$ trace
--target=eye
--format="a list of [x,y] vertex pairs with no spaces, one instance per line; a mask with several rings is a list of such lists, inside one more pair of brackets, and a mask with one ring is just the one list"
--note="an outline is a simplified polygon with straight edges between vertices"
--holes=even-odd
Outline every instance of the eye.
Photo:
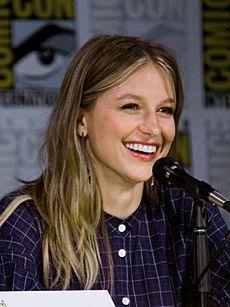
[[159,111],[161,112],[159,113],[163,113],[169,115],[174,115],[175,111],[175,108],[171,107],[161,107]]
[[124,104],[121,108],[122,109],[135,110],[139,110],[140,108],[138,104],[134,103],[126,103],[128,104]]

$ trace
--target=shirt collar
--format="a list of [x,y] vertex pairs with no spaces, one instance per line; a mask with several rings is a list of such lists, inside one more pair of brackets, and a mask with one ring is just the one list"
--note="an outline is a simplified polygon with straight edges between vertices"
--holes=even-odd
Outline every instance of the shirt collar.
[[148,205],[146,201],[144,200],[142,200],[138,208],[126,219],[121,219],[117,217],[111,215],[107,213],[104,213],[105,217],[105,223],[107,224],[109,231],[113,231],[117,230],[119,225],[121,224],[125,224],[129,229],[131,229],[137,225],[135,224],[142,222],[146,220],[146,211],[148,207]]

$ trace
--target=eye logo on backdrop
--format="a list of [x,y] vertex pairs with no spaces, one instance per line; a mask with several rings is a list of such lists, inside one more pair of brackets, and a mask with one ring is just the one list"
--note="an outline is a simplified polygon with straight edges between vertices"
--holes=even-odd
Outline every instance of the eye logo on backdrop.
[[59,84],[64,72],[65,64],[69,59],[70,54],[74,47],[73,44],[73,31],[67,27],[61,26],[57,24],[48,23],[43,25],[33,32],[14,49],[15,56],[14,57],[14,85],[16,88],[41,87],[55,87]]
[[5,106],[23,106],[52,105],[56,97],[56,92],[60,85],[65,71],[76,45],[76,37],[74,19],[74,0],[24,1],[7,0],[9,1],[0,2],[0,25],[1,29],[0,34],[0,105]]

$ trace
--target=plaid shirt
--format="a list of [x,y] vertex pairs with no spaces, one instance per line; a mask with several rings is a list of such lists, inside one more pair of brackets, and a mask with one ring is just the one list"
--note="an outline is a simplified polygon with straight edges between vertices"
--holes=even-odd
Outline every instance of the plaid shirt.
[[[105,214],[114,265],[114,287],[112,297],[117,307],[129,306],[134,307],[187,306],[191,295],[191,302],[196,306],[191,278],[193,274],[191,252],[192,245],[194,208],[193,199],[181,189],[175,188],[163,188],[161,198],[161,204],[158,209],[144,199],[140,206],[128,219],[124,220]],[[0,230],[0,291],[45,290],[42,281],[42,261],[41,248],[43,233],[40,215],[31,201],[27,201],[18,207],[8,219]],[[224,250],[215,262],[211,268],[211,281],[210,306],[230,306],[230,247],[229,242]],[[211,205],[207,205],[208,221],[208,240],[210,255],[212,257],[227,235],[228,230],[217,208]],[[104,273],[108,271],[108,264],[102,236],[98,237]],[[0,204],[0,212],[5,208],[13,196],[4,197]],[[76,277],[72,278],[70,289],[82,289]],[[92,289],[104,289],[104,281],[99,279]]]

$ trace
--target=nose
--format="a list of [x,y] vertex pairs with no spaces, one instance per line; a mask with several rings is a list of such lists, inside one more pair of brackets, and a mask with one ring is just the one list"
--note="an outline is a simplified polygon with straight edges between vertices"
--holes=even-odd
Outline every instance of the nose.
[[156,113],[154,112],[149,112],[143,115],[142,121],[139,127],[139,129],[143,134],[151,136],[155,136],[160,134],[161,132],[160,124],[159,123],[159,119]]

